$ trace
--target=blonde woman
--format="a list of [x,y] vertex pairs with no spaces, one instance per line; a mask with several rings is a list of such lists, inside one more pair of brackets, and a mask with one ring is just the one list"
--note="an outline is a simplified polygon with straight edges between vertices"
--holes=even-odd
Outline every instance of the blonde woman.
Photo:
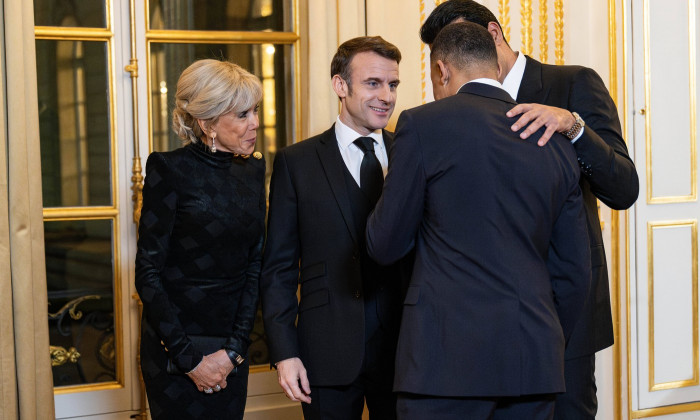
[[255,151],[259,101],[262,96],[261,84],[256,77],[230,61],[200,60],[190,65],[179,78],[173,115],[173,127],[185,146],[170,152],[153,152],[147,160],[136,264],[136,287],[143,303],[141,362],[152,418],[157,419],[194,418],[242,419],[245,408],[248,372],[247,352],[258,300],[258,282],[264,233],[265,197],[264,179],[265,163],[260,153]]

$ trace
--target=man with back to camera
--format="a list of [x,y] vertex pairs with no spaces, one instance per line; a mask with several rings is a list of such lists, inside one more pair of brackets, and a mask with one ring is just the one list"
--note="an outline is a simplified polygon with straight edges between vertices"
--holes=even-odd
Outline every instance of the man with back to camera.
[[[360,420],[365,402],[371,419],[394,419],[396,398],[392,391],[395,351],[401,307],[401,284],[396,266],[381,267],[367,256],[364,237],[367,216],[381,193],[392,135],[384,130],[394,109],[399,78],[398,67],[401,57],[398,48],[379,37],[359,37],[341,44],[331,63],[332,86],[343,107],[334,125],[324,133],[280,150],[275,158],[270,189],[268,231],[260,283],[264,323],[272,362],[276,365],[280,385],[291,400],[301,401],[305,419],[337,419]],[[297,289],[300,282],[300,293],[297,301]]]
[[415,265],[404,304],[397,354],[394,389],[398,392],[397,415],[401,420],[438,419],[552,419],[555,393],[564,391],[564,339],[570,334],[587,296],[591,274],[589,248],[585,241],[570,241],[570,237],[587,238],[577,159],[569,140],[556,133],[543,148],[532,139],[522,139],[508,127],[515,121],[504,114],[516,104],[497,82],[499,68],[494,44],[487,30],[471,22],[448,25],[437,37],[431,52],[431,77],[437,101],[402,112],[398,122],[389,170],[381,197],[367,224],[367,244],[369,255],[381,264],[389,264],[403,257],[415,245]]
[[422,42],[432,44],[438,32],[450,22],[467,21],[476,23],[488,29],[496,45],[501,73],[499,80],[510,95],[520,103],[508,112],[508,116],[523,115],[511,126],[514,131],[523,130],[521,136],[527,138],[544,125],[547,129],[538,144],[544,144],[552,133],[561,132],[573,141],[582,175],[580,183],[585,206],[593,272],[591,290],[579,321],[568,342],[566,352],[566,393],[557,395],[555,418],[565,420],[594,419],[597,411],[595,376],[595,352],[611,346],[614,341],[607,268],[596,198],[612,209],[623,210],[632,206],[639,194],[638,176],[623,139],[616,107],[599,75],[592,69],[579,66],[557,66],[544,64],[511,49],[504,37],[496,17],[484,6],[471,0],[448,0],[437,7],[427,19],[420,31]]

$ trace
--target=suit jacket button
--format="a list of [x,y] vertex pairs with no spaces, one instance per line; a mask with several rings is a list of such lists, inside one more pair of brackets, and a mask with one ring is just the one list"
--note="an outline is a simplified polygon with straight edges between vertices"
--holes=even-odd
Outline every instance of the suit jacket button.
[[355,290],[353,294],[353,296],[355,299],[359,299],[361,295],[359,290]]

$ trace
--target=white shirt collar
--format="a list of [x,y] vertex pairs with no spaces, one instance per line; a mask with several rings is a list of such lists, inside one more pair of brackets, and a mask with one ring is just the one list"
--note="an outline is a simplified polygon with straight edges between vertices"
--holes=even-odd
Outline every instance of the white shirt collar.
[[342,150],[346,148],[351,144],[359,137],[371,137],[384,149],[384,145],[383,138],[381,129],[376,130],[365,136],[361,135],[353,129],[343,123],[338,116],[336,120],[335,129],[336,138],[339,146]]
[[508,73],[505,78],[502,86],[510,95],[514,100],[516,100],[518,93],[522,80],[524,74],[526,63],[526,59],[524,54],[517,52],[518,56],[513,66]]
[[489,85],[503,89],[504,89],[502,85],[497,80],[488,78],[476,78],[478,79],[474,79],[467,82],[458,89],[458,91],[462,89],[466,84],[473,83],[480,83]]

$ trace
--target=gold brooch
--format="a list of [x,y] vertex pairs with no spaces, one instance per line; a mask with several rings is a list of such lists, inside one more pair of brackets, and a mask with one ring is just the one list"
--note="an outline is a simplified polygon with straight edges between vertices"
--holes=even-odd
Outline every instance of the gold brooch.
[[249,159],[250,155],[251,154],[242,154],[234,153],[233,156],[235,158],[239,157],[245,159]]
[[253,156],[254,158],[259,160],[262,159],[262,154],[258,151],[257,151],[253,153]]

